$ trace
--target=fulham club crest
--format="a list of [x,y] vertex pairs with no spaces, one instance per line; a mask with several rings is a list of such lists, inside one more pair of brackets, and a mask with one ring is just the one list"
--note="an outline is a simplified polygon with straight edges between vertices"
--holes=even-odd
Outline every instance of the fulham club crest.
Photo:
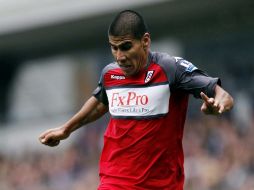
[[151,71],[147,71],[146,77],[144,81],[146,83],[148,83],[151,79],[153,75],[154,71],[155,70],[149,70]]

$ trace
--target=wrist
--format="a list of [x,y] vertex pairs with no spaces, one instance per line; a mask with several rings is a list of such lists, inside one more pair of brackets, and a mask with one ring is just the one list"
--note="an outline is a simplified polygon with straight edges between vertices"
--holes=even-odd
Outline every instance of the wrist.
[[71,133],[73,131],[71,126],[67,124],[64,124],[62,127],[62,131],[64,136],[68,137]]

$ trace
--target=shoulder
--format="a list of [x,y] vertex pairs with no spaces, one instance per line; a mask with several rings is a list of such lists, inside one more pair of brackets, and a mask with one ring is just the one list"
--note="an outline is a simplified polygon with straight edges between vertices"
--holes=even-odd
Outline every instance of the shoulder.
[[152,62],[159,65],[164,71],[168,76],[168,78],[172,78],[176,72],[178,59],[177,58],[166,53],[158,52],[151,52],[151,58]]
[[159,65],[163,69],[166,74],[169,81],[170,85],[174,85],[178,78],[184,74],[182,73],[186,73],[186,72],[190,73],[195,70],[197,69],[192,63],[180,57],[172,56],[166,53],[156,52],[151,52],[152,62]]
[[196,67],[190,62],[181,57],[173,56],[170,55],[166,53],[154,52],[151,53],[153,61],[158,64],[165,69],[166,72],[170,72],[178,70],[188,71],[191,72],[197,69],[197,67]]
[[119,67],[117,63],[115,62],[111,62],[113,63],[110,63],[104,67],[102,71],[102,75],[103,75],[109,71],[112,70],[120,68]]
[[177,60],[176,57],[172,56],[167,53],[161,52],[151,52],[151,56],[153,61],[154,62],[160,65],[163,65],[176,64]]

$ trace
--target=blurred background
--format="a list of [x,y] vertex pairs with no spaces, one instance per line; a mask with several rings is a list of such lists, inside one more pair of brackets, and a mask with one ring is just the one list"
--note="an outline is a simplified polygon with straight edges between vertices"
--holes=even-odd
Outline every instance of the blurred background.
[[201,115],[200,110],[201,101],[191,97],[184,138],[185,164],[186,179],[185,184],[185,190],[239,190],[254,189],[254,123],[253,114],[254,102],[252,98],[254,94],[254,21],[254,1],[248,0],[194,0],[190,1],[180,0],[131,0],[127,1],[105,0],[75,0],[71,1],[63,0],[50,0],[38,1],[30,0],[8,1],[0,0],[0,160],[0,190],[95,190],[98,184],[98,161],[103,143],[103,135],[109,116],[105,116],[96,122],[74,132],[69,139],[63,142],[57,147],[51,148],[41,145],[38,140],[40,133],[47,129],[60,126],[78,111],[96,87],[102,67],[113,61],[107,39],[107,28],[117,12],[126,9],[133,9],[139,12],[144,16],[150,31],[152,39],[152,51],[163,51],[175,56],[182,56],[212,76],[221,78],[223,87],[232,94],[235,100],[235,106],[231,112],[219,117]]

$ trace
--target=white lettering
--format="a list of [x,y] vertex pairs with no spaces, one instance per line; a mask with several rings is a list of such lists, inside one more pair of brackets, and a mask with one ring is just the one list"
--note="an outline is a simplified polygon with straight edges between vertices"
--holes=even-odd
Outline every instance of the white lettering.
[[126,79],[125,78],[125,76],[117,75],[111,75],[111,79],[122,80]]

